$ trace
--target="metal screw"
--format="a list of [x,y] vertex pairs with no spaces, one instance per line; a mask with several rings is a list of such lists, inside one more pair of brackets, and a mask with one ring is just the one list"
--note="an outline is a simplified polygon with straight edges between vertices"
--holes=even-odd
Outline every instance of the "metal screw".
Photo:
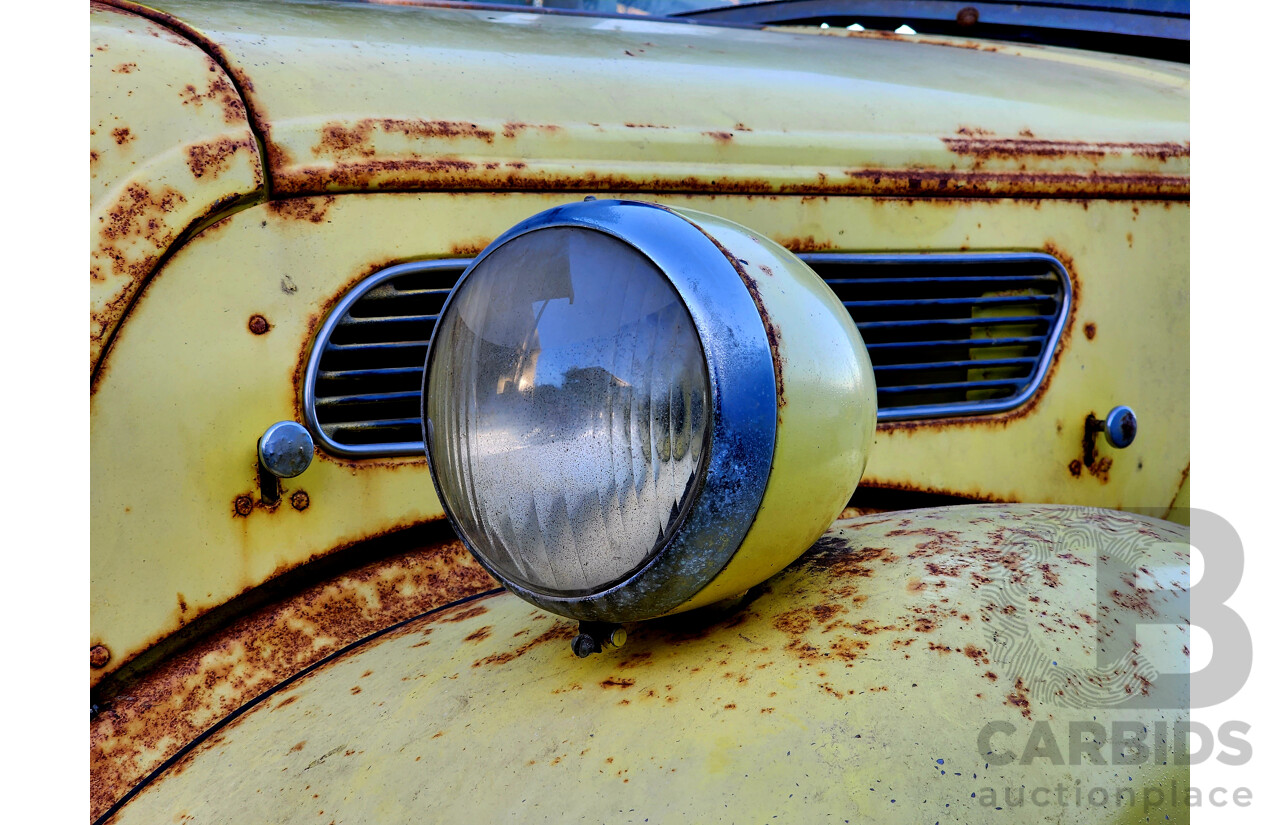
[[234,504],[235,512],[241,516],[247,516],[253,512],[254,504],[252,497],[248,495],[240,495],[235,500]]
[[1136,437],[1137,429],[1137,422],[1136,415],[1132,409],[1123,404],[1112,409],[1106,417],[1103,428],[1104,434],[1109,444],[1114,447],[1120,449],[1126,448],[1132,444]]
[[310,503],[308,494],[304,491],[299,490],[293,493],[290,500],[293,508],[298,511],[303,511],[308,508]]
[[271,326],[265,317],[259,314],[255,314],[249,319],[248,327],[251,332],[256,335],[263,335],[271,329]]
[[979,14],[978,10],[973,7],[963,7],[957,14],[956,18],[958,25],[965,27],[972,26],[978,22]]
[[268,472],[280,478],[290,478],[298,476],[308,468],[314,455],[314,442],[305,427],[293,421],[281,421],[270,426],[258,441],[258,453],[261,464]]
[[103,645],[96,645],[91,647],[90,656],[90,662],[91,668],[98,669],[105,667],[110,660],[111,654],[108,648]]
[[594,638],[584,633],[580,633],[571,641],[571,647],[575,655],[579,658],[585,658],[596,652],[600,649]]

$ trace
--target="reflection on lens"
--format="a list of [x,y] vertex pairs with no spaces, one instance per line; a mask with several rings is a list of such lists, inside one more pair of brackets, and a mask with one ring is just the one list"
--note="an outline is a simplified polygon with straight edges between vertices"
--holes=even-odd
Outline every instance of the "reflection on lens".
[[436,332],[426,402],[432,460],[445,504],[470,545],[500,574],[525,587],[555,596],[594,592],[635,572],[665,544],[680,522],[698,480],[709,434],[707,369],[690,313],[663,274],[635,249],[603,233],[580,228],[548,228],[517,237],[492,252],[463,280]]

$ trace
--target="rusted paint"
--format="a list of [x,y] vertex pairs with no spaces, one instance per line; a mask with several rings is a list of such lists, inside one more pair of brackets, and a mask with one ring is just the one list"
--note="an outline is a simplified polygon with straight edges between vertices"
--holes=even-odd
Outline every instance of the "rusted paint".
[[1163,162],[1176,157],[1189,157],[1190,145],[1173,143],[1054,141],[1040,139],[979,137],[962,127],[960,131],[961,137],[943,137],[942,141],[951,152],[981,159],[1000,158],[1014,160],[1027,157],[1052,158],[1073,157],[1095,160],[1111,155],[1119,155],[1153,159]]
[[453,243],[450,248],[450,255],[458,257],[474,257],[480,254],[492,241],[492,239],[478,239],[478,240],[459,242]]
[[336,200],[334,196],[323,196],[321,197],[297,198],[270,201],[267,205],[268,211],[273,215],[288,220],[296,220],[319,224],[325,220],[329,210]]
[[731,132],[723,131],[708,131],[701,133],[711,138],[716,142],[722,144],[728,143],[733,140],[733,135]]
[[1089,340],[1094,340],[1097,330],[1096,324],[1092,322],[1087,322],[1083,327],[1085,336]]
[[560,126],[552,124],[532,124],[517,122],[508,122],[503,125],[503,136],[509,139],[514,138],[522,132],[528,130],[535,130],[547,134],[551,134],[562,131]]
[[1183,198],[1189,196],[1189,178],[1175,175],[1042,173],[870,170],[845,170],[843,180],[824,175],[810,183],[778,185],[763,179],[720,177],[635,177],[593,172],[571,175],[539,171],[525,164],[505,164],[505,173],[461,157],[342,160],[323,165],[282,165],[279,157],[272,160],[280,194],[299,195],[376,189],[391,191],[472,191],[477,190],[654,193],[780,194],[903,197],[923,198],[942,197],[1124,198]]
[[105,646],[100,644],[91,647],[90,658],[90,664],[91,668],[98,669],[105,667],[110,660],[111,656],[109,649]]
[[812,235],[801,237],[775,238],[778,243],[793,253],[804,253],[830,250],[835,248],[834,242],[827,240],[818,241]]
[[194,144],[187,147],[187,164],[193,176],[198,179],[208,176],[215,178],[229,167],[232,157],[239,152],[256,152],[256,143],[250,138],[239,138],[223,137],[209,142]]
[[263,335],[270,331],[271,325],[269,321],[263,316],[259,314],[255,314],[249,319],[248,326],[249,331],[255,335]]
[[[348,124],[342,121],[321,126],[319,142],[310,149],[316,157],[346,158],[355,157],[372,158],[378,153],[372,138],[376,132],[401,135],[418,140],[468,138],[492,144],[495,136],[494,132],[472,123],[453,121],[416,119],[411,120],[376,118],[367,118]],[[520,129],[531,128],[524,124],[507,124],[503,135],[513,137]]]
[[91,719],[91,817],[100,816],[151,771],[221,719],[269,689],[346,646],[404,620],[497,586],[458,541],[448,541],[368,563],[329,581],[317,584],[248,616],[165,661],[135,683],[119,687],[114,695],[100,700],[101,710]]
[[207,62],[215,76],[211,78],[203,91],[198,90],[194,84],[188,84],[178,93],[183,105],[200,109],[206,102],[218,105],[221,109],[224,123],[230,125],[244,124],[248,122],[244,103],[234,86],[226,76],[219,71],[220,67],[210,58]]
[[301,512],[306,510],[310,505],[310,497],[305,491],[299,490],[293,493],[290,498],[291,505],[293,509]]
[[[183,233],[192,231],[215,210],[236,204],[262,185],[263,173],[251,132],[227,127],[247,125],[239,95],[218,67],[191,42],[128,4],[93,3],[95,36],[115,41],[131,59],[108,70],[104,65],[94,79],[98,133],[111,135],[110,142],[99,141],[90,151],[97,193],[119,192],[114,201],[92,204],[96,221],[91,224],[91,282],[90,351],[91,387],[96,387],[96,370],[114,332],[157,265]],[[176,74],[168,80],[177,83],[196,77],[187,99],[196,109],[184,112],[182,96],[173,96],[173,85],[157,86],[153,72],[143,71],[154,64]],[[192,183],[192,179],[204,183],[227,171],[234,156],[247,150],[251,159],[235,164],[236,174],[207,189]],[[216,100],[222,111],[215,121],[198,111],[205,98]],[[197,91],[196,84],[208,84],[208,92]],[[119,155],[129,153],[127,163]]]

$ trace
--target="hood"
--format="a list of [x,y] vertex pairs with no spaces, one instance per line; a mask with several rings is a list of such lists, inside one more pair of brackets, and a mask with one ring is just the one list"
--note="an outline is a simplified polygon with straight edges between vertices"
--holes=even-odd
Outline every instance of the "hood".
[[451,8],[306,1],[250,4],[181,0],[159,3],[159,16],[204,44],[237,79],[267,150],[274,193],[295,194],[382,189],[532,189],[942,195],[1185,196],[1189,188],[1189,76],[1181,65],[1119,56],[938,38],[819,36],[805,31],[729,28],[658,21]]

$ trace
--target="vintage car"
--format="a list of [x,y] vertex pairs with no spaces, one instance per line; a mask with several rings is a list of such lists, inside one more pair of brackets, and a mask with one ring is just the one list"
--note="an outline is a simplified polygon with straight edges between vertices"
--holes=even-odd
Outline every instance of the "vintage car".
[[[727,821],[1187,821],[1189,397],[1189,91],[1185,3],[695,2],[574,3],[572,9],[442,2],[91,0],[91,818],[92,822]],[[520,327],[510,352],[477,332]],[[553,343],[588,327],[596,343]],[[495,398],[523,403],[485,418]]]

